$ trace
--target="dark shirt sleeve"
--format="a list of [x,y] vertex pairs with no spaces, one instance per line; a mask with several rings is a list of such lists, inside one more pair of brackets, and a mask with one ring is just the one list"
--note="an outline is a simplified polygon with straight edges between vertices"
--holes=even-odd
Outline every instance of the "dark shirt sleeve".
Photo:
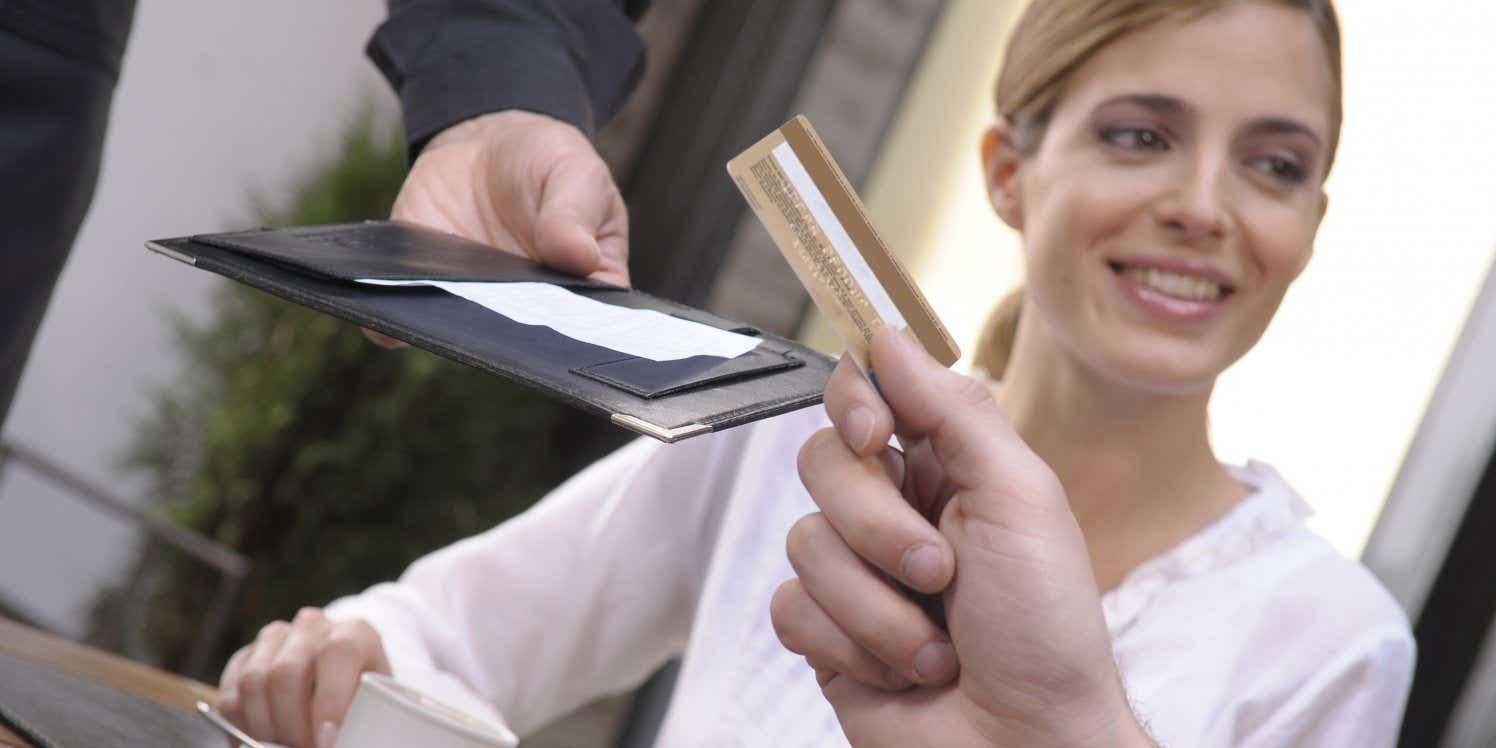
[[412,159],[431,136],[467,118],[504,109],[521,109],[549,115],[572,124],[589,134],[614,114],[636,84],[645,52],[632,23],[649,6],[649,0],[389,0],[389,18],[377,30],[367,48],[368,54],[400,97]]

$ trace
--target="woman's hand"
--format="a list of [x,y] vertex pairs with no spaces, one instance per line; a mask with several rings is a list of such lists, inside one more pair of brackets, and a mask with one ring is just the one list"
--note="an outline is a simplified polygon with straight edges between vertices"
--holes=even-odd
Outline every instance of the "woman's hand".
[[[448,128],[432,139],[414,162],[392,209],[391,218],[421,224],[526,257],[561,271],[628,287],[628,219],[624,202],[608,168],[588,138],[574,126],[544,115],[518,110],[508,110],[483,115]],[[367,330],[368,337],[386,347],[404,346],[398,340]]]
[[237,651],[227,663],[220,684],[219,710],[252,737],[298,747],[330,748],[352,701],[362,673],[369,671],[389,674],[390,670],[378,633],[364,621],[330,622],[318,608],[303,608],[292,622],[275,621],[263,627],[255,641]]
[[[853,745],[1150,745],[1132,716],[1115,666],[1084,541],[1056,476],[1007,425],[984,384],[943,369],[904,335],[884,328],[874,337],[872,361],[886,404],[846,359],[834,374],[824,397],[835,428],[812,436],[800,453],[801,478],[821,511],[796,524],[787,547],[797,575],[776,593],[771,612],[777,630],[788,649],[807,656]],[[892,580],[922,593],[943,592],[948,639]],[[895,430],[904,448],[902,454],[885,446]]]

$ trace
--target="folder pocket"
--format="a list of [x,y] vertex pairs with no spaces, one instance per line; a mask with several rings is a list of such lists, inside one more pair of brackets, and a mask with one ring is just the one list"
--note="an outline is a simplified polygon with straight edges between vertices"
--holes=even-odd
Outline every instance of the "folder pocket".
[[766,340],[752,351],[730,359],[708,356],[699,356],[664,362],[635,357],[628,357],[572,369],[573,373],[613,386],[640,397],[651,399],[664,397],[708,386],[804,366],[804,361],[786,352],[772,349]]

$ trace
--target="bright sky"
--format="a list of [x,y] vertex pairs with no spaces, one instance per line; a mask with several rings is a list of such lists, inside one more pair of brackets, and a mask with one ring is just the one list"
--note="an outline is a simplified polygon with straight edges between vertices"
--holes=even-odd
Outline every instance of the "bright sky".
[[[1212,412],[1213,437],[1222,458],[1233,463],[1255,458],[1275,465],[1317,511],[1311,523],[1345,553],[1359,556],[1481,282],[1496,256],[1496,115],[1496,46],[1489,44],[1490,29],[1496,28],[1496,3],[1430,0],[1416,4],[1356,1],[1339,3],[1345,41],[1346,121],[1335,172],[1328,186],[1332,202],[1310,267],[1295,285],[1263,342],[1220,381]],[[914,273],[954,335],[968,350],[990,305],[1017,280],[1021,269],[1015,237],[991,216],[976,161],[977,136],[991,114],[990,89],[1000,49],[992,32],[1012,9],[990,0],[953,1],[868,190],[868,209],[892,246],[910,258]]]

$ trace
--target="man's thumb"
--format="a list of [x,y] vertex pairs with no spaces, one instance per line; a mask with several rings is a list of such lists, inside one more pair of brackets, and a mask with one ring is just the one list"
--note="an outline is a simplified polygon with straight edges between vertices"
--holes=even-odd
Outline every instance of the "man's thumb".
[[603,256],[597,239],[608,219],[616,189],[602,162],[594,156],[596,164],[575,164],[568,161],[557,164],[548,178],[538,207],[531,251],[543,264],[580,276],[586,276],[598,271]]
[[945,369],[921,348],[909,333],[886,327],[876,332],[872,345],[872,369],[878,385],[893,413],[897,431],[904,440],[926,438],[953,488],[1010,495],[1054,490],[1053,476],[1046,465],[1023,442],[999,410],[986,383]]

